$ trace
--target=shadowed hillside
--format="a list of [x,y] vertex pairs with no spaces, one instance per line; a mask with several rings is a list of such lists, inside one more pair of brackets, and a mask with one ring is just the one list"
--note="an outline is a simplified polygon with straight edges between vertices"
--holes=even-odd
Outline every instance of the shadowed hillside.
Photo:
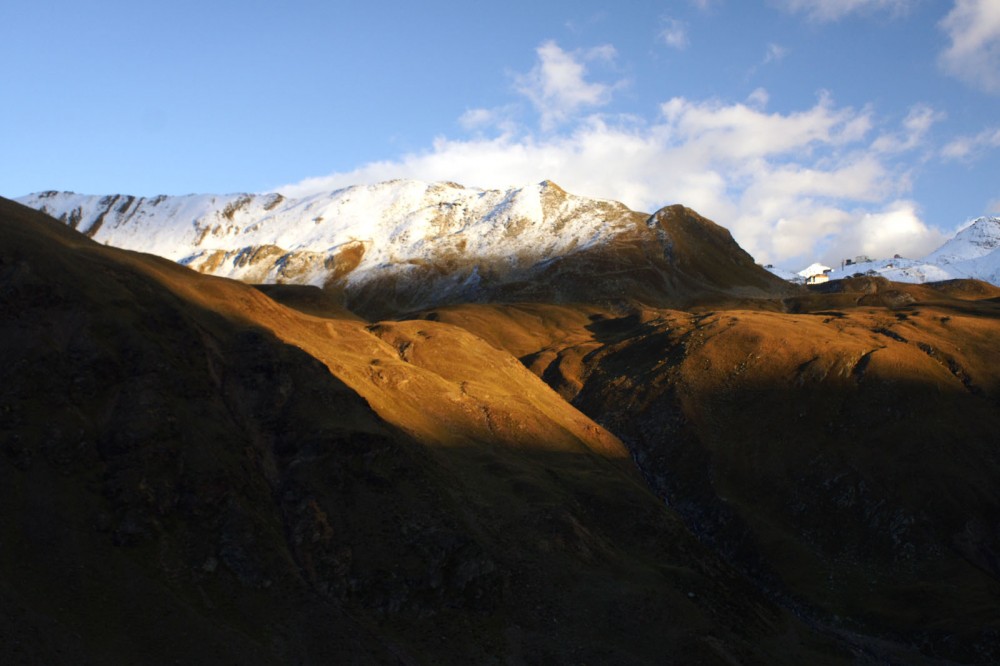
[[745,572],[775,600],[835,632],[915,646],[924,656],[968,663],[994,663],[1000,656],[1000,462],[997,445],[1000,428],[1000,312],[996,288],[976,281],[904,286],[875,277],[829,284],[756,310],[697,308],[690,312],[646,308],[624,311],[542,306],[464,306],[436,310],[426,315],[463,326],[512,353],[582,411],[625,440],[649,484],[706,545]]
[[620,440],[570,406],[511,356],[463,329],[440,321],[365,323],[309,290],[271,290],[288,308],[250,286],[194,273],[163,259],[103,247],[39,214],[0,200],[0,361],[4,370],[0,399],[0,637],[6,663],[762,663],[840,663],[868,648],[816,632],[773,603],[702,544],[643,484]]

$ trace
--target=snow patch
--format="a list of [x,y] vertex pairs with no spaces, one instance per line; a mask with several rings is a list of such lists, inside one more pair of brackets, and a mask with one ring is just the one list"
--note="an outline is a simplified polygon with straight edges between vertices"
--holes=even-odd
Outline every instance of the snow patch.
[[[877,275],[897,282],[920,283],[963,278],[981,280],[1000,286],[1000,217],[981,217],[961,227],[954,237],[933,252],[920,259],[896,258],[863,261],[831,269],[828,275],[831,280],[841,279],[859,275]],[[814,264],[790,278],[785,275],[791,272],[770,267],[771,273],[797,283],[818,269],[826,269],[821,264]]]
[[509,190],[482,190],[447,182],[429,183],[413,180],[398,180],[369,185],[355,186],[296,199],[271,194],[190,195],[143,198],[47,192],[20,197],[19,202],[47,213],[109,245],[156,254],[211,274],[248,281],[289,282],[323,285],[336,270],[334,258],[340,247],[363,244],[360,260],[346,275],[347,283],[358,283],[392,271],[404,272],[416,264],[434,264],[441,260],[509,261],[511,265],[534,264],[594,246],[630,229],[635,214],[620,203],[573,196],[549,181]]

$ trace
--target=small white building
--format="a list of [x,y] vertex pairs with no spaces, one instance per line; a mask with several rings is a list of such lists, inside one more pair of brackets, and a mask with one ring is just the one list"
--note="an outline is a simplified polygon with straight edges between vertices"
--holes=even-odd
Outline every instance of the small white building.
[[806,284],[821,284],[829,281],[829,273],[833,269],[818,263],[815,263],[797,273],[804,278]]

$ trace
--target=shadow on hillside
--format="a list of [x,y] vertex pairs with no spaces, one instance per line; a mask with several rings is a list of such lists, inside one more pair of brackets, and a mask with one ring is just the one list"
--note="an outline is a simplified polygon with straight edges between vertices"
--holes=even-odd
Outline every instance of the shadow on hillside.
[[[255,325],[239,308],[269,308],[267,300],[249,287],[196,276],[164,260],[105,249],[51,228],[51,239],[3,226],[0,361],[9,372],[0,392],[5,416],[0,424],[0,543],[1,636],[21,663],[146,662],[332,663],[348,657],[364,663],[483,662],[492,659],[580,662],[657,663],[669,658],[711,664],[734,652],[758,662],[844,655],[843,650],[784,614],[698,543],[658,500],[615,462],[593,454],[574,455],[492,442],[445,449],[427,447],[388,424],[320,362]],[[189,295],[226,305],[229,315],[199,305]]]
[[[946,385],[899,380],[883,381],[858,368],[847,382],[818,384],[805,377],[781,383],[756,379],[749,371],[710,391],[703,391],[672,374],[684,358],[677,343],[664,333],[643,338],[639,352],[627,347],[602,359],[573,404],[626,442],[647,481],[700,540],[793,608],[822,621],[879,633],[926,646],[927,652],[961,660],[988,661],[1000,653],[996,609],[1000,594],[1000,455],[994,443],[1000,424],[996,386],[973,391],[958,381]],[[658,347],[661,364],[649,360],[649,352]],[[612,341],[623,333],[613,328],[609,333]]]
[[[197,276],[164,260],[101,248],[54,227],[42,236],[30,233],[28,227],[0,229],[0,362],[9,371],[0,389],[0,564],[0,639],[25,663],[238,661],[242,663],[430,662],[725,663],[844,663],[861,653],[876,660],[918,663],[923,653],[979,661],[996,657],[997,459],[988,437],[997,431],[996,405],[959,387],[944,395],[920,383],[879,390],[859,372],[856,391],[745,382],[708,394],[695,412],[683,403],[688,387],[648,381],[671,340],[669,331],[600,361],[600,374],[629,381],[586,385],[574,403],[627,441],[646,478],[669,507],[606,458],[507,445],[502,439],[449,448],[426,446],[382,420],[363,399],[314,358],[254,325],[246,310],[274,307],[250,287]],[[627,317],[592,321],[592,332],[608,345],[624,341],[645,324]],[[227,315],[197,304],[194,296],[229,307]],[[755,575],[752,585],[718,554]],[[805,623],[773,604],[764,594],[792,608]]]

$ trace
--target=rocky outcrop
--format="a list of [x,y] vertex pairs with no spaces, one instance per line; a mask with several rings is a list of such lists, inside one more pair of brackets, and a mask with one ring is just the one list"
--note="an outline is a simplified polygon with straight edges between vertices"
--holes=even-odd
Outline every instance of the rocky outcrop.
[[256,283],[312,284],[341,295],[352,310],[375,319],[452,303],[509,301],[611,303],[639,300],[648,304],[676,306],[707,298],[753,298],[793,292],[793,288],[753,263],[725,230],[682,206],[668,207],[651,216],[629,210],[620,203],[573,196],[550,181],[505,191],[484,191],[447,183],[396,181],[365,187],[354,187],[301,201],[273,195],[246,195],[137,198],[87,196],[50,192],[24,197],[22,201],[109,245],[159,254],[201,272]]

